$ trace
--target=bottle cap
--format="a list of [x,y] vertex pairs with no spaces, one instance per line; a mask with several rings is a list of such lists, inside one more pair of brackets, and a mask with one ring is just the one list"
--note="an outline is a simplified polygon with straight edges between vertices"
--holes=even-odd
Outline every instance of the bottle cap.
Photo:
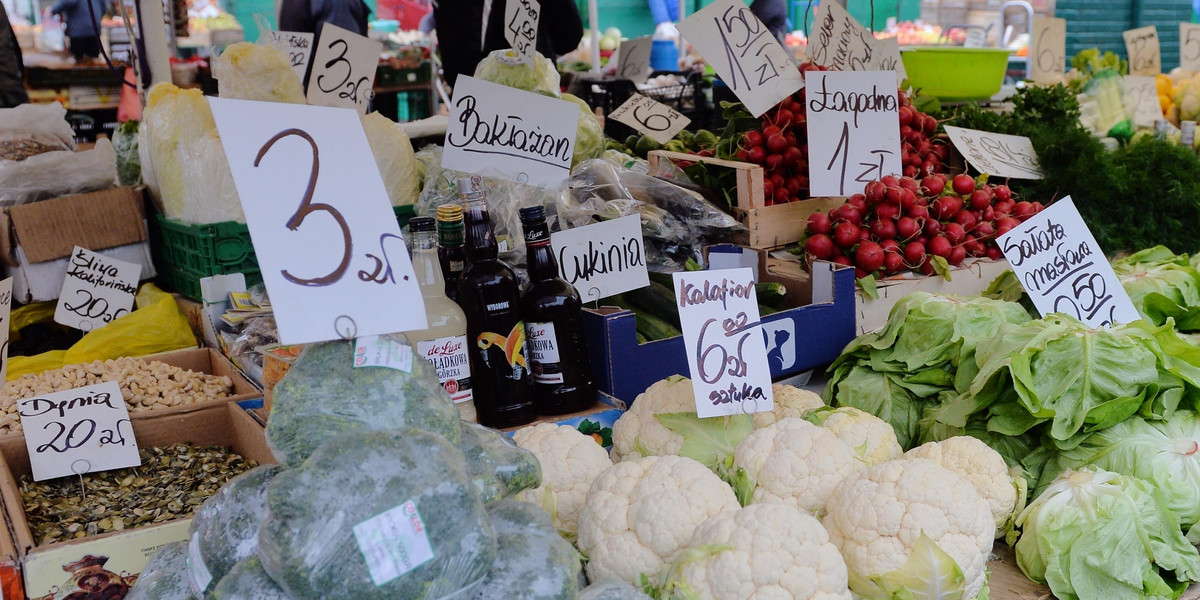
[[463,210],[461,205],[455,204],[443,204],[437,208],[437,221],[463,221]]
[[409,222],[410,231],[414,233],[419,232],[432,232],[436,230],[436,223],[433,218],[425,216],[411,218]]
[[457,182],[459,197],[469,201],[483,200],[485,193],[482,177],[477,175],[472,176],[459,178]]
[[519,209],[519,216],[522,223],[537,223],[546,220],[546,212],[544,206],[540,205],[535,206],[524,207]]

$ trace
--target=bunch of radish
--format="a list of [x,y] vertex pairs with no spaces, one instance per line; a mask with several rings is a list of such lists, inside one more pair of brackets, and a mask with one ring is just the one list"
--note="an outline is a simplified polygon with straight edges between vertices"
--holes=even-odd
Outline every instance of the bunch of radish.
[[826,213],[813,213],[808,220],[804,250],[809,259],[822,259],[856,267],[856,277],[893,275],[910,269],[928,275],[943,261],[946,266],[960,265],[967,257],[1001,258],[1002,254],[994,240],[1043,209],[1041,203],[1015,200],[1008,186],[988,184],[982,176],[979,181],[963,173],[950,179],[940,173],[921,178],[888,176],[868,183],[862,193],[851,196],[846,203]]
[[943,166],[949,155],[949,148],[945,140],[934,140],[939,124],[937,119],[916,109],[902,90],[899,94],[899,116],[903,171],[904,176],[917,178],[945,172]]

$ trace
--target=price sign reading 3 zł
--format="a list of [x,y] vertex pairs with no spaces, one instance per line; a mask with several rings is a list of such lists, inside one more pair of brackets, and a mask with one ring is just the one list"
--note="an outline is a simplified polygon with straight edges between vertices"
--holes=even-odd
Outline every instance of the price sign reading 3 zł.
[[356,109],[360,114],[365,114],[369,103],[373,96],[373,84],[383,46],[381,42],[372,40],[331,24],[326,23],[323,27],[315,52],[307,93],[307,101],[313,105]]

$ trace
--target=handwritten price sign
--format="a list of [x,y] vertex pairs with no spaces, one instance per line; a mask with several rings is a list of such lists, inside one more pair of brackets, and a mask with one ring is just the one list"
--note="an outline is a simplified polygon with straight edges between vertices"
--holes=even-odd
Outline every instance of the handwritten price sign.
[[857,71],[874,70],[877,42],[872,33],[858,22],[837,2],[821,2],[816,17],[816,33],[808,50],[810,58],[816,63],[840,71]]
[[307,101],[312,105],[333,107],[354,108],[361,114],[365,114],[373,94],[373,84],[383,44],[328,23],[324,27],[313,59],[314,63],[307,92]]
[[274,31],[272,35],[272,44],[287,56],[293,70],[301,81],[304,79],[312,53],[314,34],[310,33]]
[[208,98],[247,219],[247,223],[284,344],[296,344],[420,329],[427,327],[424,306],[404,242],[357,113],[349,110],[297,105]]
[[877,40],[875,47],[873,68],[867,70],[892,71],[896,72],[898,81],[903,81],[907,79],[907,74],[901,56],[897,39],[893,37]]
[[861,188],[867,182],[901,172],[900,145],[896,73],[888,71],[822,72],[813,71],[806,74],[807,130],[809,140],[826,140],[823,144],[810,145],[809,175],[812,195],[845,196]]
[[635,93],[624,103],[610,114],[610,118],[627,125],[663,144],[670,140],[690,123],[690,119],[668,106],[646,97]]
[[766,27],[741,0],[716,0],[678,24],[678,30],[707,61],[752,114],[758,117],[787,97],[802,88],[804,84],[799,71],[787,53]]
[[1130,75],[1146,75],[1151,76],[1162,73],[1160,44],[1156,27],[1152,25],[1135,29],[1124,31],[1123,36],[1126,46],[1130,71]]
[[1040,314],[1065,313],[1095,328],[1131,322],[1141,318],[1100,248],[1068,195],[1004,235],[997,238],[997,242]]
[[618,64],[615,74],[616,78],[628,79],[636,83],[644,83],[651,72],[649,61],[653,40],[649,35],[629,40],[622,41],[618,50]]
[[1155,122],[1164,118],[1162,107],[1159,101],[1155,77],[1145,76],[1124,76],[1124,83],[1126,91],[1127,104],[1132,106],[1134,110],[1133,120],[1136,127],[1153,127]]
[[133,305],[142,265],[110,258],[77,246],[72,251],[54,318],[55,322],[71,327],[88,331],[100,328],[130,311]]
[[679,311],[698,413],[701,418],[767,411],[773,408],[770,372],[754,286],[753,270],[747,268],[673,273],[673,282],[679,301]]
[[1029,78],[1035,82],[1051,84],[1060,82],[1066,70],[1066,19],[1035,16],[1032,25],[1031,45],[1029,51]]
[[597,300],[649,285],[640,215],[631,215],[625,217],[582,227],[553,232],[551,239],[552,247],[557,256],[561,276],[575,287],[581,296],[587,300]]
[[505,23],[504,34],[511,47],[521,55],[526,63],[532,64],[536,55],[536,43],[540,12],[540,3],[536,0],[510,0],[506,5]]
[[1008,177],[1022,179],[1042,179],[1037,156],[1028,137],[999,134],[956,127],[946,125],[946,132],[954,144],[970,165],[982,173],[1004,178]]
[[0,381],[4,381],[6,377],[10,327],[11,323],[10,318],[11,314],[12,296],[12,277],[0,281],[0,340],[3,340],[0,344]]
[[1181,68],[1194,71],[1200,70],[1200,24],[1180,22],[1180,64]]
[[117,382],[107,382],[80,388],[22,399],[17,404],[31,463],[34,481],[39,481],[76,474],[139,466],[141,461],[125,402]]

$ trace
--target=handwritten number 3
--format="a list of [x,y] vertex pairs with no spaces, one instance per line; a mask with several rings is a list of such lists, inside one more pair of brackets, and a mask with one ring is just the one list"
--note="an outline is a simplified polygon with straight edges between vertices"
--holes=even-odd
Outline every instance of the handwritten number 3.
[[335,270],[324,276],[310,279],[296,278],[285,269],[280,271],[286,280],[299,285],[318,287],[328,286],[339,281],[348,269],[352,254],[352,241],[348,224],[340,212],[328,204],[312,202],[319,171],[319,150],[313,138],[306,131],[291,128],[277,134],[265,143],[258,153],[253,166],[258,167],[261,161],[278,140],[291,136],[297,136],[308,142],[312,149],[312,164],[308,184],[298,209],[285,224],[290,231],[296,231],[308,215],[317,212],[326,212],[336,221],[340,228],[343,237],[344,251],[342,261]]

